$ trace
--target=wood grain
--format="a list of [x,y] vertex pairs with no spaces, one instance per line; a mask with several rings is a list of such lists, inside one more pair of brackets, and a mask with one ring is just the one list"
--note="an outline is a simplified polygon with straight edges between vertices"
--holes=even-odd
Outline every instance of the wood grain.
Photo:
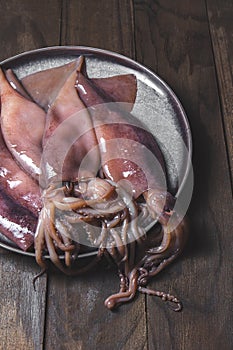
[[133,58],[134,56],[134,41],[133,28],[132,5],[132,0],[114,0],[106,1],[102,0],[98,1],[89,0],[83,1],[85,0],[71,0],[69,1],[63,1],[62,22],[61,41],[63,45],[78,45],[94,47],[105,49],[117,52]]
[[139,295],[134,302],[123,306],[117,312],[110,312],[103,305],[104,299],[120,288],[115,268],[102,265],[91,274],[74,278],[50,271],[48,279],[43,275],[37,282],[36,293],[33,289],[32,279],[39,270],[34,260],[0,249],[0,349],[12,350],[51,349],[88,349],[197,350],[231,350],[233,343],[232,333],[233,315],[231,308],[232,292],[232,256],[233,246],[230,236],[232,229],[232,204],[230,174],[233,168],[232,119],[232,24],[233,6],[231,0],[155,0],[111,0],[107,1],[77,0],[25,0],[20,2],[16,0],[0,1],[1,20],[0,27],[1,60],[26,50],[53,45],[80,45],[98,47],[118,52],[136,59],[159,74],[173,89],[181,101],[187,113],[192,129],[194,148],[193,162],[195,181],[193,198],[189,212],[191,227],[190,237],[185,251],[181,258],[151,282],[151,287],[175,294],[183,301],[184,309],[182,313],[174,313],[159,299]]
[[0,33],[1,53],[1,60],[12,56],[22,52],[46,46],[59,45],[60,35],[59,36],[60,28],[60,20],[61,8],[59,0],[43,0],[39,2],[35,0],[26,0],[22,1],[12,0],[6,1],[2,0],[0,1],[1,11],[1,29]]
[[[140,296],[134,303],[121,307],[118,312],[111,312],[104,307],[104,300],[119,289],[119,281],[115,269],[106,270],[103,266],[95,273],[77,278],[69,278],[63,275],[53,274],[49,275],[49,281],[45,349],[113,349],[146,349],[147,344],[146,335],[146,325],[145,302],[144,296]],[[77,45],[92,46],[110,50],[134,57],[134,36],[132,24],[132,8],[129,1],[101,1],[95,2],[90,0],[86,1],[63,1],[61,45]]]
[[36,291],[34,291],[32,282],[34,277],[38,272],[38,268],[34,260],[2,250],[0,252],[0,312],[0,348],[8,350],[19,349],[19,350],[32,349],[42,349],[44,333],[44,324],[46,300],[46,275],[39,279],[36,287]]
[[119,287],[115,269],[108,269],[101,264],[101,268],[97,268],[93,273],[75,278],[69,278],[54,274],[50,276],[48,299],[48,309],[46,333],[46,349],[99,349],[146,349],[146,323],[144,302],[144,298],[141,296],[133,303],[125,305],[118,310],[114,312],[107,310],[104,305],[104,300],[111,294],[118,290]]
[[[42,276],[37,282],[36,291],[34,291],[32,282],[34,277],[40,270],[33,259],[11,253],[2,249],[0,251],[0,315],[0,349],[12,350],[17,349],[21,350],[42,349],[43,347],[47,281],[46,276]],[[48,0],[39,2],[34,0],[20,2],[15,0],[10,0],[6,2],[1,0],[0,3],[1,14],[0,31],[0,41],[1,47],[0,60],[10,57],[19,53],[25,51],[49,45],[58,45],[60,40],[59,33],[61,8],[59,6],[59,1]]]
[[207,8],[210,26],[210,31],[214,54],[221,102],[224,124],[226,141],[228,148],[228,154],[231,171],[231,178],[233,183],[233,43],[232,39],[233,25],[232,21],[233,5],[232,1],[228,0],[220,1],[216,0],[212,1],[207,1]]
[[183,312],[179,314],[172,313],[159,301],[149,297],[147,303],[149,349],[217,349],[230,349],[232,345],[232,314],[229,308],[229,301],[232,285],[232,243],[229,239],[229,233],[232,228],[232,198],[230,192],[230,180],[219,99],[215,72],[215,68],[204,1],[183,1],[175,2],[171,0],[159,1],[145,1],[135,0],[136,47],[137,59],[154,70],[168,82],[180,99],[186,111],[190,121],[193,135],[194,149],[193,165],[194,169],[195,183],[192,203],[189,212],[191,224],[191,229],[189,242],[183,257],[167,270],[162,273],[152,284],[154,288],[165,290],[177,295],[183,300],[184,308]]

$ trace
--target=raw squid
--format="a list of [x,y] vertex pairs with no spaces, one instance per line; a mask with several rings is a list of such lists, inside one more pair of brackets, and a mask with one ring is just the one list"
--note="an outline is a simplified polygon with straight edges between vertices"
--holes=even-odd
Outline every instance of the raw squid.
[[0,130],[0,188],[17,203],[22,206],[28,209],[32,213],[37,217],[42,207],[41,192],[38,184],[28,175],[20,168],[13,158],[11,154],[8,150],[5,144]]
[[106,78],[96,78],[90,79],[95,85],[103,91],[109,96],[110,96],[112,101],[122,103],[122,107],[129,112],[132,110],[136,98],[137,88],[137,81],[135,75],[131,74],[127,74],[123,75],[119,75]]
[[34,178],[38,180],[40,173],[40,166],[42,150],[41,142],[45,124],[45,112],[33,102],[28,100],[22,96],[15,90],[14,90],[6,79],[1,69],[0,71],[0,85],[1,107],[1,128],[4,139],[8,148],[20,166]]
[[0,231],[8,238],[15,243],[23,250],[26,251],[33,246],[34,240],[34,234],[36,227],[38,219],[30,212],[26,209],[19,205],[6,195],[4,191],[0,187]]
[[47,111],[54,101],[57,95],[65,83],[71,73],[75,71],[79,64],[79,59],[76,60],[69,63],[68,64],[38,72],[27,76],[22,79],[21,82],[22,85],[30,95],[35,102],[40,106]]
[[[101,96],[101,89],[98,93],[97,87],[87,79],[80,73],[78,73],[76,87],[81,98],[85,104],[89,109],[97,138],[101,150],[104,149],[101,153],[102,167],[106,178],[117,182],[124,179],[133,184],[134,198],[137,198],[148,189],[148,182],[159,188],[160,175],[164,175],[165,167],[161,152],[153,136],[130,114],[123,110],[119,104],[111,103],[110,99],[104,98],[103,91]],[[156,167],[149,163],[151,159],[147,159],[149,153],[146,151],[149,150],[154,155],[158,162]],[[139,158],[143,159],[144,168],[142,169],[137,165],[142,163]],[[152,172],[152,167],[154,171],[159,170],[156,174]],[[158,173],[162,170],[163,174]],[[111,140],[117,140],[112,143]]]
[[[77,75],[77,71],[81,69],[83,58],[81,57],[75,71],[71,72],[48,111],[47,113],[45,129],[43,139],[45,162],[53,169],[53,173],[58,175],[64,180],[75,181],[79,178],[96,176],[99,168],[99,149],[96,147],[97,143],[90,117],[82,102],[79,97],[75,88],[75,83]],[[85,170],[83,174],[80,173],[80,163],[87,153],[88,158]],[[95,151],[88,153],[91,149],[95,149]],[[61,159],[65,163],[61,165]]]
[[[79,95],[89,109],[92,117],[93,123],[101,151],[101,162],[105,176],[116,183],[125,179],[130,183],[133,196],[136,200],[142,193],[146,201],[147,208],[151,216],[155,218],[157,217],[163,228],[163,237],[160,245],[149,250],[143,259],[139,261],[136,268],[129,272],[129,267],[127,263],[122,268],[122,261],[118,262],[121,267],[120,274],[125,277],[125,285],[119,293],[108,298],[105,303],[108,308],[113,308],[120,303],[131,300],[134,296],[137,289],[142,287],[139,282],[142,281],[144,285],[150,277],[156,274],[180,253],[186,240],[186,232],[184,222],[179,223],[179,217],[177,217],[177,223],[174,228],[170,229],[169,222],[171,215],[178,216],[173,211],[175,200],[167,191],[166,186],[164,189],[163,177],[161,177],[161,167],[164,171],[164,166],[161,154],[155,140],[150,136],[148,132],[136,126],[130,115],[114,104],[106,105],[107,100],[103,98],[103,94],[94,86],[79,72],[76,85]],[[158,161],[154,169],[150,163],[144,145],[148,149],[152,151]],[[121,141],[122,137],[127,140],[122,145]],[[124,155],[126,150],[128,155],[126,160]],[[143,162],[144,168],[137,166]],[[112,144],[111,140],[116,140],[118,141]],[[142,289],[149,294],[149,290]],[[117,262],[118,257],[113,256]],[[133,143],[136,141],[140,145]],[[139,237],[136,235],[135,240]],[[117,153],[115,149],[117,146]]]
[[[76,71],[72,71],[57,95],[54,101],[48,110],[47,114],[46,123],[43,139],[44,150],[42,160],[42,170],[43,176],[42,183],[47,185],[43,196],[44,206],[40,214],[39,222],[36,230],[35,245],[36,258],[41,267],[45,268],[42,258],[42,251],[45,240],[51,257],[57,266],[61,266],[52,242],[55,241],[58,248],[65,252],[66,258],[66,265],[70,266],[71,255],[75,250],[79,249],[79,244],[73,244],[71,239],[67,234],[63,234],[65,224],[57,219],[54,226],[56,206],[54,200],[58,201],[63,194],[66,187],[57,188],[57,182],[67,181],[72,182],[80,180],[83,178],[87,179],[95,177],[99,169],[100,161],[99,150],[97,146],[97,142],[89,114],[79,97],[75,88],[75,83],[77,75]],[[87,158],[85,168],[80,169],[80,164],[85,156]],[[81,57],[76,70],[80,70],[84,59]],[[58,227],[60,236],[55,232]]]
[[33,101],[33,100],[29,93],[24,87],[21,82],[20,82],[12,69],[7,69],[5,73],[5,75],[8,81],[13,89],[20,93],[20,95],[24,97],[29,100]]
[[[12,87],[18,91],[25,97],[34,101],[46,111],[47,111],[54,101],[59,92],[72,72],[78,69],[81,63],[79,59],[58,67],[48,69],[34,73],[23,78],[20,82],[13,72],[9,68],[6,72],[6,76]],[[131,110],[135,101],[137,89],[137,81],[135,75],[131,74],[125,74],[103,78],[95,78],[91,79],[95,84],[109,95],[111,96],[111,99],[117,102],[123,102],[125,107],[129,111]],[[84,63],[82,65],[82,72],[85,73]]]

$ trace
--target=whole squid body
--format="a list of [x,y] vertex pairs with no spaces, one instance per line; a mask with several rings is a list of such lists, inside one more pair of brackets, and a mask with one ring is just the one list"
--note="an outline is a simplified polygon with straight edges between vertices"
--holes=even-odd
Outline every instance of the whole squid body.
[[[100,149],[102,169],[105,177],[122,187],[124,192],[131,193],[133,202],[142,195],[146,202],[146,207],[152,218],[157,218],[162,228],[162,238],[160,244],[147,250],[144,255],[130,267],[128,261],[118,260],[113,256],[119,267],[120,275],[122,279],[120,292],[111,296],[105,301],[105,305],[111,309],[124,302],[131,300],[134,296],[137,290],[146,293],[159,296],[164,300],[171,301],[178,304],[177,310],[181,310],[181,305],[177,299],[170,295],[145,288],[149,279],[160,271],[179,255],[185,245],[187,234],[187,227],[186,220],[182,220],[174,210],[175,198],[167,191],[165,173],[165,167],[162,154],[153,136],[144,128],[124,109],[111,101],[105,93],[98,88],[79,71],[76,83],[76,88],[80,97],[88,109],[91,115],[93,124]],[[139,235],[144,233],[139,226],[138,231]],[[138,235],[134,239],[140,242]]]
[[[46,268],[42,253],[46,244],[51,259],[58,268],[64,272],[68,273],[67,269],[63,266],[58,257],[57,248],[65,253],[65,266],[67,267],[71,265],[72,256],[77,254],[80,246],[78,242],[73,242],[66,224],[56,214],[60,201],[66,201],[72,190],[73,183],[81,181],[83,178],[88,179],[95,178],[99,168],[100,160],[96,137],[89,114],[83,103],[79,97],[75,88],[75,84],[77,73],[81,68],[83,63],[83,57],[80,57],[76,62],[75,70],[70,71],[66,79],[49,108],[47,112],[45,128],[43,138],[43,152],[41,164],[42,174],[40,178],[40,182],[44,188],[43,197],[43,206],[38,223],[35,238],[35,246],[36,260],[44,271]],[[83,158],[87,158],[86,167],[80,170],[80,164]],[[91,148],[95,150],[90,153]]]

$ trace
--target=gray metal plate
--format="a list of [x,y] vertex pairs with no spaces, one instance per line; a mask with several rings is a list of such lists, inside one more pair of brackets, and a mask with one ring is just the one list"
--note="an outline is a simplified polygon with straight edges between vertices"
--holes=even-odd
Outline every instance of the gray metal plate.
[[[155,74],[140,64],[124,56],[108,51],[94,48],[84,47],[61,46],[57,47],[45,48],[23,53],[3,61],[1,65],[3,69],[12,68],[20,79],[23,77],[38,71],[62,65],[71,61],[81,55],[86,56],[86,64],[89,77],[108,77],[119,74],[127,74],[132,73],[136,75],[138,84],[138,88],[136,100],[132,113],[138,119],[149,129],[156,139],[163,153],[167,167],[169,191],[177,197],[184,186],[190,169],[190,162],[192,151],[192,144],[190,127],[185,113],[179,101],[174,93],[164,81]],[[0,246],[21,254],[34,256],[34,253],[24,252],[19,249],[10,241],[0,234]],[[82,254],[83,257],[94,253]]]

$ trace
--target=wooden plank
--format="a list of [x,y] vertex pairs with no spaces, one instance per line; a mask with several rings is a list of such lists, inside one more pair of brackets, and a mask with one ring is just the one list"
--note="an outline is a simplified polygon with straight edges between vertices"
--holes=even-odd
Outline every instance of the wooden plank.
[[63,8],[62,15],[63,15],[61,40],[63,45],[78,45],[94,47],[110,50],[123,54],[130,57],[134,57],[134,42],[133,29],[132,6],[131,0],[94,1],[90,0],[85,1],[83,0],[77,1],[74,0],[70,1],[63,1]]
[[1,12],[1,29],[0,33],[1,51],[1,60],[25,51],[47,46],[59,45],[60,35],[59,36],[61,8],[59,0],[43,0],[39,2],[35,1],[23,1],[11,0],[7,2],[0,0]]
[[[232,315],[229,305],[232,295],[232,243],[229,239],[229,233],[232,229],[232,198],[230,192],[230,180],[216,78],[212,51],[205,5],[205,1],[200,0],[194,1],[188,0],[176,2],[169,0],[161,1],[135,0],[136,51],[138,60],[158,73],[173,89],[180,99],[190,120],[194,145],[194,155],[193,160],[195,183],[193,198],[189,213],[191,224],[190,237],[186,250],[180,259],[151,283],[152,287],[173,293],[183,300],[184,310],[178,314],[174,313],[166,308],[161,301],[148,297],[147,305],[148,323],[149,349],[218,349],[223,348],[229,350],[232,346]],[[226,101],[230,104],[230,96],[226,95]]]
[[0,349],[16,349],[22,350],[29,349],[42,349],[44,333],[44,325],[46,298],[46,276],[44,276],[37,281],[36,291],[34,291],[32,282],[34,277],[38,272],[38,268],[33,259],[20,256],[21,255],[11,254],[1,249],[0,252],[0,301],[0,321],[1,325],[0,332]]
[[[46,276],[42,276],[37,282],[36,291],[34,291],[32,282],[34,277],[40,270],[34,260],[34,259],[11,253],[2,249],[0,249],[0,322],[1,326],[0,333],[0,348],[8,350],[17,349],[21,350],[30,349],[42,349],[43,346],[47,280]],[[60,39],[59,35],[60,17],[61,9],[59,5],[60,1],[53,0],[39,1],[33,0],[20,2],[15,0],[10,0],[6,2],[1,0],[0,5],[1,10],[0,35],[1,48],[0,57],[0,61],[4,59],[25,51],[49,45],[58,45]]]
[[214,52],[216,69],[217,73],[223,116],[225,131],[225,135],[228,148],[228,154],[230,165],[232,182],[233,180],[233,97],[233,44],[232,39],[233,25],[232,20],[233,8],[233,4],[231,0],[217,1],[219,0],[209,1],[207,0],[207,8],[210,25],[210,33]]
[[[49,281],[46,338],[45,348],[51,350],[56,348],[63,349],[146,349],[146,328],[145,299],[142,295],[132,303],[121,307],[117,312],[108,311],[103,304],[105,298],[119,289],[119,281],[115,270],[107,269],[102,266],[95,273],[75,278],[69,278],[60,274],[51,274]],[[129,1],[100,1],[63,1],[62,39],[61,44],[81,45],[98,47],[115,51],[134,57],[131,5]]]
[[122,306],[119,310],[112,312],[106,309],[104,305],[104,300],[111,294],[119,289],[118,280],[116,276],[116,271],[112,269],[106,269],[103,265],[92,273],[74,278],[69,278],[56,274],[50,275],[48,298],[47,330],[46,343],[46,349],[103,349],[146,349],[146,325],[144,299],[142,295],[132,303]]

